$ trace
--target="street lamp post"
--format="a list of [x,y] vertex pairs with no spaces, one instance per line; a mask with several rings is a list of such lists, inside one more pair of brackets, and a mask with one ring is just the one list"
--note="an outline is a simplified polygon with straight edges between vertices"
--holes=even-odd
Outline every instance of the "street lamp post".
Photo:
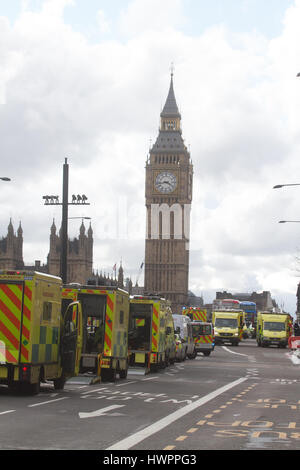
[[63,199],[61,204],[59,201],[59,196],[47,195],[49,196],[42,196],[45,201],[44,205],[57,206],[62,206],[62,218],[61,241],[61,252],[60,273],[63,283],[66,284],[67,282],[67,264],[68,242],[68,206],[70,205],[85,206],[90,204],[86,202],[88,198],[84,195],[72,195],[72,202],[68,202],[68,194],[69,172],[69,166],[67,162],[67,158],[65,158],[65,162],[63,166]]
[[63,283],[67,283],[67,258],[68,236],[68,190],[69,170],[69,166],[66,158],[63,167],[63,190],[62,213],[62,220],[61,243],[61,275]]

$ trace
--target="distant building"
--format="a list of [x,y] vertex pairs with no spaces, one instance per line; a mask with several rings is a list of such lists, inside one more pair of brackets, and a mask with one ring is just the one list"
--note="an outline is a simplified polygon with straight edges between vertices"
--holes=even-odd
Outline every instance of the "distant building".
[[[60,256],[61,250],[60,245],[60,237],[56,232],[56,227],[54,221],[51,227],[50,240],[50,249],[47,259],[47,263],[42,265],[40,261],[36,260],[34,265],[25,265],[23,258],[23,231],[20,223],[17,233],[15,235],[11,219],[10,221],[7,236],[0,239],[0,269],[18,270],[22,269],[29,270],[33,270],[59,276],[60,274]],[[79,237],[69,241],[68,246],[68,282],[74,282],[86,284],[87,280],[92,276],[93,272],[92,268],[93,264],[93,232],[90,225],[86,236],[85,231],[85,227],[82,221]]]
[[296,298],[297,296],[297,313],[296,311],[297,319],[298,323],[300,320],[300,284],[299,282],[297,289]]
[[85,283],[85,284],[90,285],[96,286],[111,287],[118,287],[118,281],[109,275],[103,274],[102,271],[99,275],[99,273],[94,273],[89,277]]
[[234,294],[224,291],[222,292],[216,292],[216,299],[236,299],[242,301],[246,301],[255,302],[257,306],[257,310],[263,311],[268,310],[272,310],[273,308],[277,309],[278,306],[275,300],[271,298],[271,293],[268,291],[264,291],[261,293],[254,292],[250,293],[234,293]]
[[118,277],[113,278],[113,276],[108,275],[101,273],[93,273],[87,281],[87,284],[90,285],[108,287],[117,287],[126,291],[131,295],[132,284],[131,280],[127,277],[124,281],[124,271],[121,262],[118,272]]
[[[144,287],[135,286],[133,287],[131,279],[127,278],[124,281],[124,270],[121,262],[117,273],[115,273],[115,278],[102,272],[98,273],[93,271],[93,233],[91,224],[87,231],[82,221],[80,229],[79,237],[68,241],[68,282],[77,283],[84,285],[109,286],[118,287],[128,291],[132,295],[137,294],[141,295],[144,291]],[[32,265],[23,263],[23,231],[20,223],[16,235],[15,233],[11,219],[8,226],[8,231],[7,236],[0,239],[0,269],[11,270],[21,270],[36,271],[59,276],[60,274],[60,233],[58,235],[54,220],[50,229],[50,247],[46,265],[37,260]]]
[[[80,229],[79,237],[68,241],[68,259],[67,282],[74,282],[82,284],[86,284],[87,280],[92,276],[93,270],[93,232],[91,226],[89,228],[86,236],[86,231],[83,220]],[[54,220],[51,227],[50,242],[50,249],[47,261],[48,273],[54,275],[59,276],[60,274],[61,244],[60,235],[56,233],[56,228]]]
[[189,291],[188,292],[188,305],[186,306],[195,307],[203,307],[204,305],[203,297],[201,296],[196,296],[193,292]]

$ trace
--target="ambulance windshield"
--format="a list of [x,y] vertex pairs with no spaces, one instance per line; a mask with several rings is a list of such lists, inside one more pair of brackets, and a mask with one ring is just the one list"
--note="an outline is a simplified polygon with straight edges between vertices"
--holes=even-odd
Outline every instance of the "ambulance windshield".
[[273,322],[264,322],[264,330],[275,331],[285,331],[285,323],[281,322],[276,322],[277,321]]
[[237,328],[238,326],[238,324],[237,319],[231,318],[216,318],[215,323],[215,327],[219,327]]

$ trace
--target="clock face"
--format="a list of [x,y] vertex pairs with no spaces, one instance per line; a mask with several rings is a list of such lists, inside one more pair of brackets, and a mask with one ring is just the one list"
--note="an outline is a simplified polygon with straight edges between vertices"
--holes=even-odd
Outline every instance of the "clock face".
[[164,193],[170,193],[174,191],[176,187],[177,183],[176,177],[173,173],[166,171],[165,171],[158,174],[155,181],[155,187],[159,192]]

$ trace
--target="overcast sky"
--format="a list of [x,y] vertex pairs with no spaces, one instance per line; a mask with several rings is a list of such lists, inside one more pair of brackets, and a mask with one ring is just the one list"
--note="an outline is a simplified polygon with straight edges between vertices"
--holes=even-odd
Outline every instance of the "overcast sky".
[[[45,263],[49,249],[50,226],[54,217],[58,228],[61,221],[61,209],[43,206],[43,194],[62,194],[62,168],[66,156],[70,165],[70,194],[86,193],[91,205],[85,208],[71,207],[68,215],[91,217],[94,236],[94,268],[111,274],[113,265],[122,259],[125,272],[135,282],[144,254],[145,224],[145,163],[150,147],[158,135],[159,116],[169,90],[171,62],[175,67],[174,82],[175,94],[182,116],[183,137],[190,149],[194,167],[194,190],[191,218],[190,289],[197,295],[204,294],[204,302],[212,302],[216,291],[247,292],[269,290],[278,303],[291,313],[296,312],[296,293],[299,276],[296,258],[300,249],[300,224],[278,224],[279,220],[300,220],[300,186],[274,190],[273,185],[281,183],[300,183],[300,80],[295,78],[300,69],[300,0],[129,0],[0,0],[0,176],[11,176],[11,183],[0,182],[0,237],[6,236],[10,217],[16,231],[21,220],[24,234],[24,261],[28,264],[38,259]],[[69,220],[69,237],[78,236],[81,220]]]

